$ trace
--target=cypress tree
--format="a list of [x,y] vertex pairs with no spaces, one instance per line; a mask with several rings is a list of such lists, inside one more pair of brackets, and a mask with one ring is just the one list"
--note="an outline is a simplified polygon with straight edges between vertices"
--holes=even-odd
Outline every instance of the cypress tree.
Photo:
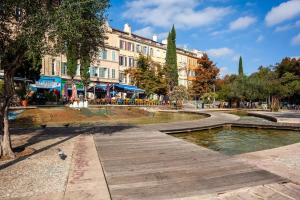
[[239,67],[238,72],[241,77],[244,73],[243,70],[243,65],[242,58],[240,55],[239,62]]
[[177,64],[176,45],[176,31],[174,25],[173,25],[172,29],[168,36],[167,52],[166,57],[165,71],[166,75],[167,82],[169,87],[169,91],[172,91],[174,87],[178,85],[178,75]]

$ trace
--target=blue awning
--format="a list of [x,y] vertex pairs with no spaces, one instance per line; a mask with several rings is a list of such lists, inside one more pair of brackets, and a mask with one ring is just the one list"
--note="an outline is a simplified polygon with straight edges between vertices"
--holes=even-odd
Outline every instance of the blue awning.
[[99,89],[106,91],[107,89],[107,84],[96,84],[96,88]]
[[136,86],[121,84],[116,84],[113,86],[119,89],[121,89],[125,91],[133,92],[137,92],[141,93],[145,92],[145,91],[141,89]]

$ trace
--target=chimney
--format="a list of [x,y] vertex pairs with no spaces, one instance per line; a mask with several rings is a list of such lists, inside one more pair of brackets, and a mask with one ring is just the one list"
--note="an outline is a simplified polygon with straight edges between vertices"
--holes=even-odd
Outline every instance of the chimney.
[[158,38],[158,36],[157,35],[153,35],[153,41],[157,42]]
[[124,26],[124,30],[123,31],[131,35],[131,29],[130,25],[126,23]]
[[167,39],[163,39],[165,40],[162,40],[162,44],[167,45]]

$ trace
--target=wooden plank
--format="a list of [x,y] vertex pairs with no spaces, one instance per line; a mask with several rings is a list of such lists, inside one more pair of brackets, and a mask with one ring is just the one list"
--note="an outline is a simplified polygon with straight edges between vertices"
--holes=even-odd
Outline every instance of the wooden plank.
[[[128,134],[121,134],[108,136],[95,135],[95,142],[106,176],[112,199],[170,199],[216,195],[216,194],[248,187],[254,187],[258,185],[276,183],[281,182],[286,180],[278,176],[245,163],[240,162],[237,158],[227,156],[199,146],[187,142],[159,132],[152,132],[153,135],[136,131],[138,132]],[[232,196],[232,199],[239,199],[239,196]]]

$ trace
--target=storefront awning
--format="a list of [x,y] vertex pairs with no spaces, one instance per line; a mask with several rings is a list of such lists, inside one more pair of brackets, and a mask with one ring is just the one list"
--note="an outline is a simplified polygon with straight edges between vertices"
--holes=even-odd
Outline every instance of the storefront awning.
[[136,92],[141,93],[145,92],[145,91],[141,89],[136,86],[127,85],[123,84],[115,84],[114,86],[115,88],[130,92]]

